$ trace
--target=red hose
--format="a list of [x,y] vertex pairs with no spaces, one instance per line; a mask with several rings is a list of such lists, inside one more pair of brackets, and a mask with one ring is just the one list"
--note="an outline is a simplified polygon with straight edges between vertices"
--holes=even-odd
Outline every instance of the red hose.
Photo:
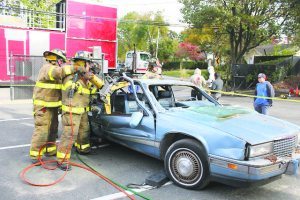
[[[67,166],[72,165],[72,166],[81,168],[86,170],[89,171],[107,182],[118,190],[124,193],[129,199],[134,200],[135,200],[134,196],[133,196],[129,194],[123,189],[112,182],[110,180],[100,173],[93,170],[83,165],[71,162],[66,158],[68,154],[71,150],[73,144],[74,130],[72,114],[72,102],[70,98],[69,103],[70,111],[71,131],[72,129],[70,141],[66,150],[65,155],[65,156],[61,162],[60,162],[56,160],[51,160],[43,161],[41,157],[41,154],[45,146],[49,144],[55,144],[57,147],[57,144],[53,142],[48,142],[41,146],[39,150],[38,158],[37,158],[39,162],[30,165],[23,169],[20,174],[20,178],[26,183],[33,186],[45,187],[54,185],[60,182],[64,179],[68,172],[68,167],[61,177],[54,181],[50,183],[43,184],[39,183],[34,183],[30,180],[25,177],[26,173],[33,168],[40,165],[45,169],[49,170],[53,170],[57,169],[59,165],[60,165],[66,161],[67,165]],[[56,167],[50,167],[46,165],[49,163],[57,163]]]

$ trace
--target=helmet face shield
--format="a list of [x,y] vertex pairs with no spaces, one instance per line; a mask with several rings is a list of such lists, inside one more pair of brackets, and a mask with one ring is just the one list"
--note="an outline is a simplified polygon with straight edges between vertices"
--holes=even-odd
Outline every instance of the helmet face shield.
[[74,63],[79,66],[84,67],[85,67],[85,62],[87,61],[81,60],[74,60]]
[[45,56],[46,60],[51,61],[56,61],[57,60],[57,56],[52,54],[48,54],[50,55]]
[[59,60],[59,59],[63,61],[61,62],[66,62],[66,53],[63,51],[59,49],[54,49],[50,51],[45,51],[43,54],[43,55],[46,59],[50,61],[54,61],[53,58],[54,58],[53,56],[57,57],[56,58],[55,61]]

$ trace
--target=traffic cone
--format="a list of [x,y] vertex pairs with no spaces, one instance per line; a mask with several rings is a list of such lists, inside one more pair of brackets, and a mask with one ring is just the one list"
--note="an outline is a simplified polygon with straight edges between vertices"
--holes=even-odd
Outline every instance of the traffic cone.
[[297,96],[299,96],[299,92],[298,87],[297,85],[295,92],[295,96],[299,97]]

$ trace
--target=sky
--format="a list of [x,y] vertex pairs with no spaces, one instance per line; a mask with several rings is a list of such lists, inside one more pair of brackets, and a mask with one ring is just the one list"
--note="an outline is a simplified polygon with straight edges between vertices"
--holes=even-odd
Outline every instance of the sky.
[[[166,21],[167,22],[171,24],[176,24],[174,25],[183,24],[179,21],[183,18],[180,12],[180,8],[183,6],[177,1],[179,0],[102,0],[101,2],[104,4],[111,5],[118,8],[118,18],[120,18],[127,14],[128,12],[135,11],[142,14],[151,11],[162,11]],[[171,26],[170,29],[175,31],[178,32],[183,31],[184,27],[175,26]]]

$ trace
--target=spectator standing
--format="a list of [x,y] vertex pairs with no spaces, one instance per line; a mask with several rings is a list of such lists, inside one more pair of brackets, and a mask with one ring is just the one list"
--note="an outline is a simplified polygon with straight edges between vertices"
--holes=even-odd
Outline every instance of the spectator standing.
[[[266,81],[266,75],[262,73],[261,73],[259,74],[258,75],[258,82],[256,86],[255,92],[255,96],[270,97],[274,97],[275,95],[274,89],[272,85],[269,81]],[[260,98],[256,98],[258,97],[254,98],[254,109],[258,112],[262,114],[268,115],[269,114],[268,109],[269,111],[269,107],[271,107],[273,102],[272,103],[272,99]]]
[[211,87],[212,85],[212,83],[215,79],[215,72],[214,68],[211,63],[212,61],[210,58],[208,61],[208,68],[207,68],[209,75],[209,77],[207,81],[208,87]]
[[[190,79],[191,82],[200,88],[203,89],[204,86],[205,88],[206,82],[205,78],[201,75],[201,70],[198,68],[196,68],[194,72],[194,75],[191,76]],[[191,93],[191,97],[192,97],[196,98],[196,96],[198,100],[202,100],[202,95],[197,92],[198,91],[192,90]]]
[[156,67],[157,69],[157,64],[153,62],[149,62],[149,63],[146,73],[140,78],[145,79],[161,79],[161,75],[157,74]]
[[213,92],[216,91],[221,91],[223,88],[223,84],[224,84],[222,79],[221,78],[220,74],[216,73],[215,74],[215,79],[212,83],[211,89],[215,91],[211,92],[212,93],[212,97],[216,100],[218,101],[221,96],[221,93],[219,92]]
[[162,74],[162,63],[161,65],[158,59],[156,59],[156,68],[155,66],[156,70],[156,73],[161,76]]
[[190,81],[196,85],[197,86],[201,88],[205,87],[206,83],[206,82],[205,78],[201,75],[201,70],[198,68],[196,68],[194,72],[194,75],[191,76]]

